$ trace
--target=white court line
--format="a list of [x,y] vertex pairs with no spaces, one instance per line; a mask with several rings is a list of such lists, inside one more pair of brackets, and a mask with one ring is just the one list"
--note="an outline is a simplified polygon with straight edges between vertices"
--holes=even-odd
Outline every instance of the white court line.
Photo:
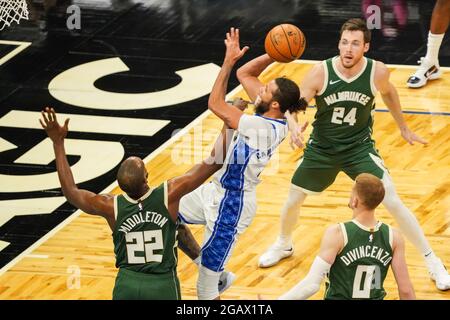
[[[25,258],[38,247],[71,222],[83,212],[80,210],[76,210],[75,212],[41,238],[32,245],[11,261],[2,268],[0,270],[0,277],[7,271],[19,262],[24,258]],[[208,109],[185,127],[178,132],[155,150],[143,160],[145,164],[147,164],[158,155],[165,149],[175,142],[182,136],[210,115],[213,113]],[[118,186],[117,180],[110,185],[100,193],[108,193]],[[242,90],[242,86],[240,85],[227,94],[226,99],[229,99],[239,91]]]
[[[6,265],[0,269],[0,276],[1,276],[21,260],[27,255],[34,250],[81,214],[82,210],[77,210],[72,215],[67,218],[32,245]],[[149,155],[143,160],[146,164],[157,156],[165,149],[176,141],[183,135],[211,114],[213,113],[207,109],[205,112],[200,115],[189,124],[178,132]],[[108,193],[118,186],[117,181],[114,181],[111,185],[104,189],[101,193]],[[227,94],[226,99],[228,100],[240,90],[242,90],[242,86],[240,85]],[[305,63],[310,64],[320,62],[317,60],[297,60],[293,63]],[[387,65],[390,66],[400,68],[418,67],[416,66],[392,65]],[[278,63],[273,63],[263,72],[265,73]],[[445,70],[450,70],[450,67],[441,67]]]
[[[98,116],[61,113],[57,114],[62,123],[69,117],[71,121],[69,124],[70,131],[79,132],[99,133],[125,135],[146,136],[152,136],[171,122],[168,120],[146,119],[122,117]],[[0,126],[4,127],[42,129],[38,119],[41,118],[41,112],[16,110],[12,110],[0,118]]]
[[42,259],[46,259],[50,256],[46,255],[40,255],[34,254],[30,254],[24,257],[25,258],[33,258]]
[[11,59],[16,55],[18,54],[32,44],[31,42],[7,41],[9,40],[0,40],[0,44],[10,45],[14,45],[19,46],[13,50],[0,59],[0,66],[6,62]]

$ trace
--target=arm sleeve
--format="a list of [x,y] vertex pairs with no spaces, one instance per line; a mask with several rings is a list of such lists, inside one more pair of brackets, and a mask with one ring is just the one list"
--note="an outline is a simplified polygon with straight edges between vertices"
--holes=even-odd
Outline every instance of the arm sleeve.
[[320,285],[323,279],[330,271],[331,265],[322,259],[321,257],[317,256],[314,261],[306,277],[302,280],[290,290],[278,298],[278,300],[304,300],[310,297],[316,293],[320,289]]
[[266,149],[271,146],[276,135],[275,128],[271,125],[269,121],[265,120],[264,118],[253,115],[243,114],[240,119],[237,130],[239,133],[247,138],[247,142],[252,148],[259,149]]

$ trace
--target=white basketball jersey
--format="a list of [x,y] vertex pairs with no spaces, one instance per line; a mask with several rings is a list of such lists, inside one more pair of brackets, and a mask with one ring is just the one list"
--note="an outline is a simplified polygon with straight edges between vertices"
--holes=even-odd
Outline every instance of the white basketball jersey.
[[235,132],[227,152],[223,167],[213,176],[213,182],[228,190],[236,190],[253,191],[260,181],[259,176],[264,168],[268,163],[273,153],[278,146],[286,137],[288,130],[287,122],[283,120],[268,118],[258,115],[248,115],[244,114],[240,119],[237,130]]

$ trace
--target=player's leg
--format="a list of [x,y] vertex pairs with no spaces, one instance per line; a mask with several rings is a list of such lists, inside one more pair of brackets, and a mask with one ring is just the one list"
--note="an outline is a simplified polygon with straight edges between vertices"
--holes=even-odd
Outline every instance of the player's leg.
[[385,196],[383,204],[397,222],[401,231],[416,248],[424,255],[428,269],[432,277],[436,282],[437,287],[441,290],[445,290],[450,289],[450,279],[441,261],[435,256],[415,216],[403,203],[396,192],[395,187],[381,158],[374,149],[361,149],[359,153],[359,157],[354,160],[352,164],[344,167],[342,170],[354,180],[359,173],[370,173],[382,179],[385,189]]
[[[196,265],[200,267],[201,257],[201,249],[186,224],[196,224],[207,225],[207,220],[206,207],[209,207],[213,200],[215,189],[214,184],[210,183],[201,186],[192,192],[184,196],[180,201],[179,210],[180,226],[178,232],[178,240],[179,247],[185,254],[189,256]],[[235,275],[232,272],[224,270],[220,275],[217,285],[220,294],[229,288],[235,279]],[[208,218],[209,221],[212,218]]]
[[202,248],[201,259],[201,263],[197,285],[197,292],[200,300],[209,300],[219,298],[219,293],[217,284],[230,257],[234,249],[238,237],[248,226],[251,222],[256,212],[256,196],[254,192],[249,193],[240,191],[233,191],[227,190],[223,195],[216,194],[216,198],[212,200],[207,209],[207,224],[205,232],[205,240]]
[[385,173],[382,180],[385,187],[386,194],[383,203],[386,208],[395,218],[402,232],[421,253],[424,257],[431,277],[436,283],[437,288],[441,290],[446,290],[450,289],[450,276],[446,270],[441,260],[435,255],[426,238],[415,216],[403,203],[396,192],[395,187],[388,173]]
[[430,26],[430,30],[428,35],[427,48],[427,52],[425,57],[421,59],[421,64],[415,73],[407,80],[408,87],[417,88],[424,86],[427,82],[427,80],[431,80],[439,78],[442,73],[439,64],[438,56],[440,47],[445,34],[448,28],[450,20],[450,0],[437,0],[433,11]]
[[293,251],[292,233],[296,227],[296,223],[299,215],[301,206],[308,195],[318,195],[334,182],[339,170],[329,157],[324,157],[310,150],[300,162],[298,167],[293,176],[287,199],[281,210],[280,223],[280,233],[276,240],[261,256],[258,263],[259,267],[269,267],[277,264],[279,261],[292,255]]

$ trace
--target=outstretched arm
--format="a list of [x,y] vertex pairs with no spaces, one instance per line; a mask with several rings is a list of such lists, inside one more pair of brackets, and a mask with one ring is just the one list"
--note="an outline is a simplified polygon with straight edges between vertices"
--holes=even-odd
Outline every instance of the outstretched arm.
[[315,259],[306,277],[290,290],[278,298],[281,300],[302,300],[307,299],[319,291],[322,280],[328,274],[331,267],[334,262],[336,257],[343,247],[343,237],[339,225],[334,225],[327,229],[323,237],[319,254]]
[[248,62],[241,67],[237,71],[237,77],[239,81],[248,95],[251,100],[255,102],[256,99],[261,89],[264,85],[258,78],[263,71],[274,61],[268,54],[264,54]]
[[193,260],[197,259],[200,255],[201,248],[200,247],[196,241],[189,228],[184,224],[180,224],[178,227],[178,247],[192,260]]
[[243,112],[235,108],[230,108],[230,106],[225,100],[225,96],[226,94],[228,81],[232,70],[235,64],[245,53],[250,48],[246,47],[240,50],[239,35],[239,29],[231,28],[229,33],[227,33],[225,41],[226,49],[225,57],[220,71],[214,84],[208,103],[208,108],[228,125],[231,129],[237,129],[240,118],[243,114]]
[[383,63],[376,61],[375,81],[375,87],[379,90],[383,100],[397,124],[401,132],[402,137],[410,144],[413,145],[415,141],[423,144],[427,144],[427,141],[423,139],[410,130],[407,125],[403,117],[399,96],[397,90],[389,80],[390,73],[387,67]]
[[404,240],[401,234],[397,230],[393,230],[393,257],[391,265],[398,288],[399,296],[401,300],[412,300],[416,299],[414,289],[410,279],[406,262],[404,252]]
[[53,143],[54,148],[57,171],[63,194],[71,204],[85,212],[90,214],[102,216],[106,218],[110,226],[114,226],[114,216],[113,195],[98,195],[87,190],[79,189],[75,183],[71,169],[67,160],[64,145],[64,140],[67,134],[69,119],[66,120],[63,126],[59,125],[56,117],[56,113],[53,108],[46,108],[42,113],[42,119],[39,120],[42,126]]
[[[196,165],[183,175],[172,179],[168,181],[168,188],[169,212],[176,221],[176,218],[178,213],[179,201],[181,197],[197,188],[213,174],[222,167],[234,130],[231,129],[224,123],[223,127],[219,136],[216,141],[209,157],[200,163]],[[230,108],[242,112],[247,108],[248,102],[240,98],[235,98],[233,104]]]

